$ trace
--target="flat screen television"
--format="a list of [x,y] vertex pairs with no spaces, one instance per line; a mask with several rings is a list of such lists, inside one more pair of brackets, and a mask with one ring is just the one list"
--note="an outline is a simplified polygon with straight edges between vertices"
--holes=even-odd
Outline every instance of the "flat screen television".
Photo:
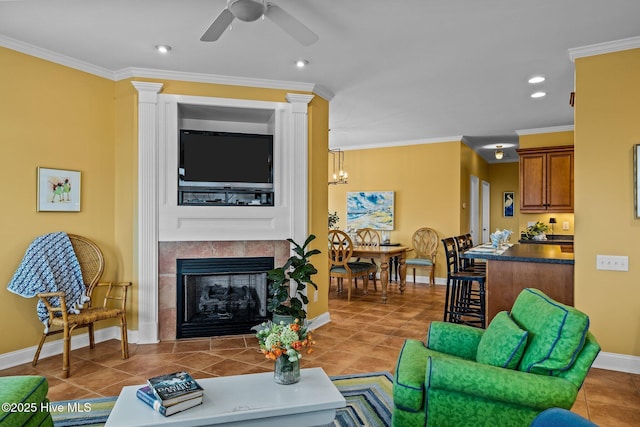
[[179,157],[179,186],[190,186],[220,188],[248,188],[273,189],[273,135],[267,135],[206,131],[180,130]]

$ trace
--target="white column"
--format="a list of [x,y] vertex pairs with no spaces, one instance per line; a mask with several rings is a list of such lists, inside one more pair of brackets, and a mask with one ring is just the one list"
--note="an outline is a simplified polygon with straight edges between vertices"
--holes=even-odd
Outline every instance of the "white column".
[[138,266],[138,344],[157,343],[159,339],[158,308],[158,173],[157,148],[158,138],[157,132],[158,126],[158,113],[157,109],[158,95],[164,85],[160,83],[139,82],[131,81],[138,92],[138,217],[137,225],[138,229]]
[[308,234],[308,119],[308,103],[313,99],[314,95],[296,94],[286,94],[287,101],[292,105],[292,122],[291,126],[292,136],[292,147],[294,151],[291,179],[291,187],[293,190],[291,218],[292,223],[291,228],[293,232],[292,239],[300,244],[304,242]]

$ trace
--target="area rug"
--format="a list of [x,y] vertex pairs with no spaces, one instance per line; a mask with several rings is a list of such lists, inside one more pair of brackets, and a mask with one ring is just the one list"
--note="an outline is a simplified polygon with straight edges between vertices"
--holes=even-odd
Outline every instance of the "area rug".
[[[391,426],[391,414],[393,406],[392,397],[392,375],[387,372],[375,372],[375,373],[335,376],[330,378],[346,399],[347,407],[337,410],[334,422],[326,427],[350,427],[361,426],[382,427]],[[115,403],[117,397],[106,397],[102,398],[55,402],[51,403],[55,409],[52,413],[55,427],[71,427],[75,426],[94,427],[104,426],[111,410]]]

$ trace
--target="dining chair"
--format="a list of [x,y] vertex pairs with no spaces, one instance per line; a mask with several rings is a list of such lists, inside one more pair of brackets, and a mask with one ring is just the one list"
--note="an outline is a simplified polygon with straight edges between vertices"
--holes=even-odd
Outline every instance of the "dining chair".
[[[63,333],[63,360],[62,375],[67,378],[70,371],[70,364],[71,336],[73,331],[87,326],[90,348],[95,348],[94,331],[94,323],[101,320],[114,319],[119,320],[121,332],[121,347],[122,359],[128,359],[128,344],[126,315],[127,293],[131,282],[109,283],[101,283],[100,279],[105,265],[103,254],[97,245],[89,239],[77,235],[67,234],[79,263],[88,301],[85,305],[77,314],[69,313],[67,309],[70,303],[65,298],[65,292],[38,293],[37,297],[43,302],[48,312],[48,317],[45,328],[31,365],[36,366],[42,348],[46,338],[52,335]],[[105,288],[102,304],[92,301],[92,293],[98,288]],[[59,298],[60,305],[55,307],[49,299]]]
[[405,266],[413,268],[413,282],[416,283],[416,269],[419,268],[427,269],[429,272],[429,283],[435,285],[434,275],[435,273],[437,246],[438,248],[438,235],[436,231],[427,227],[422,227],[415,231],[412,237],[412,245],[415,252],[415,257],[406,259]]
[[[381,236],[378,230],[371,228],[365,228],[357,230],[357,244],[360,246],[379,247],[381,243]],[[370,277],[373,281],[374,288],[377,292],[377,284],[376,275],[378,271],[378,266],[374,258],[371,258],[370,261],[362,261],[358,257],[355,262],[361,262],[367,265],[370,269]]]
[[351,262],[350,260],[353,254],[353,243],[350,237],[344,232],[340,230],[329,230],[328,235],[328,254],[329,272],[330,278],[336,278],[337,282],[337,290],[339,294],[342,290],[343,279],[347,279],[348,289],[347,300],[350,301],[353,280],[358,277],[362,277],[364,281],[364,293],[366,294],[368,290],[368,278],[370,270],[370,266],[365,263]]

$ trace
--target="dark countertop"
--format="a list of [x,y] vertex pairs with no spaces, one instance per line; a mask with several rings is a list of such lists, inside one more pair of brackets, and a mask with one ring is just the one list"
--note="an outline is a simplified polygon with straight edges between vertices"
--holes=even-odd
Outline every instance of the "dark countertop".
[[466,251],[461,257],[502,261],[530,262],[539,263],[566,264],[574,264],[574,254],[571,252],[564,252],[560,244],[530,245],[532,244],[515,244],[502,253],[494,253]]
[[532,244],[543,244],[547,245],[551,244],[566,245],[574,245],[574,235],[547,235],[547,239],[545,240],[522,239],[522,238],[518,241],[519,243]]

